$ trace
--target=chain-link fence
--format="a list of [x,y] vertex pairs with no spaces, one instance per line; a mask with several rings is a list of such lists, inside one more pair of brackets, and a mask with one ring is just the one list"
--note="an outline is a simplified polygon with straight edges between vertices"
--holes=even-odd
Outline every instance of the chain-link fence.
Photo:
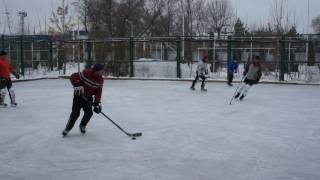
[[[314,80],[320,77],[319,65],[320,63],[320,35],[302,35],[294,37],[278,36],[280,37],[234,37],[226,35],[221,36],[167,37],[123,38],[115,38],[95,41],[93,40],[63,40],[48,36],[2,36],[1,40],[2,48],[8,51],[13,64],[24,74],[30,73],[40,67],[45,68],[48,72],[55,71],[59,71],[63,74],[67,72],[70,63],[84,63],[87,67],[97,62],[106,64],[106,76],[127,77],[162,78],[192,78],[195,73],[197,63],[205,53],[209,58],[210,78],[217,79],[225,79],[227,75],[227,64],[233,59],[237,59],[240,65],[240,67],[237,77],[240,79],[244,64],[253,59],[254,56],[260,56],[263,61],[264,79],[273,80]],[[76,69],[81,70],[80,65]]]

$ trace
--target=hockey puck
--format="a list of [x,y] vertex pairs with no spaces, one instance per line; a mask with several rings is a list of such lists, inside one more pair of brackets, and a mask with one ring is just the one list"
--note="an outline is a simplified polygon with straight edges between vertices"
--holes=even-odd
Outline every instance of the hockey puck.
[[132,137],[132,140],[136,140],[136,138],[134,137]]

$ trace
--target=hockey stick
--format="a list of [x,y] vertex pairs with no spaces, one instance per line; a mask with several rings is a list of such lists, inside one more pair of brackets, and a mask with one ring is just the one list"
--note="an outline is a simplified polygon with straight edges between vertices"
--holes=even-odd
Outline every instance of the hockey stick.
[[[101,111],[100,113],[105,117],[112,123],[117,127],[128,136],[132,138],[133,141],[134,139],[135,141],[136,137],[140,137],[142,136],[142,132],[134,133],[129,133],[123,129],[116,123],[104,113]],[[84,100],[92,105],[94,104],[86,98],[86,97],[82,95],[82,97]]]
[[7,89],[10,99],[11,104],[13,102],[12,99],[13,101],[11,93],[8,87],[7,88]]
[[232,105],[232,101],[234,100],[235,96],[242,84],[244,79],[247,77],[245,76],[244,75],[240,82],[238,86],[231,99],[229,103],[229,105]]
[[100,113],[105,117],[112,123],[117,127],[128,136],[132,138],[132,139],[136,139],[134,138],[138,137],[142,136],[142,133],[141,132],[135,133],[129,133],[123,129],[116,123],[104,113],[101,111]]

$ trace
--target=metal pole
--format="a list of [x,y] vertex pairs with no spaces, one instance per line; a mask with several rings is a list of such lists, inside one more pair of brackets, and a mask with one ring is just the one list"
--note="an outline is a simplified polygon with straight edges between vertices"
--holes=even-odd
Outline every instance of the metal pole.
[[307,35],[306,49],[306,56],[305,59],[306,57],[305,61],[309,64],[309,35]]
[[49,61],[50,69],[52,72],[53,70],[53,43],[51,39],[49,42],[49,59],[50,63]]
[[216,38],[214,34],[213,48],[213,65],[212,69],[213,71],[211,72],[215,72],[216,58]]
[[288,57],[288,61],[291,62],[291,36],[289,39],[289,48]]
[[146,55],[146,51],[145,53],[146,49],[146,45],[145,38],[144,36],[143,49],[143,57],[147,56]]
[[181,69],[180,65],[181,59],[181,40],[180,36],[178,36],[176,37],[177,49],[177,54],[176,58],[177,64],[177,78],[181,78]]
[[18,14],[19,17],[20,15],[20,29],[21,33],[20,31],[21,35],[24,35],[24,25],[25,23],[24,18],[28,16],[27,15],[26,11],[19,11]]
[[150,43],[149,46],[149,50],[150,58],[152,58],[152,55],[153,43]]
[[[80,51],[81,47],[81,43],[78,43],[77,46],[78,54],[77,52],[78,58],[77,56],[78,60],[77,61],[79,62],[77,63],[78,65],[78,72],[80,72],[80,64],[81,52]],[[80,38],[79,39],[80,35],[80,27],[79,29],[80,25],[79,19],[81,18],[78,18],[77,25],[77,38],[75,39],[79,40]],[[78,2],[80,2],[79,0]]]
[[254,61],[253,60],[253,37],[251,37],[250,48],[250,62]]
[[[86,41],[82,40],[82,54],[83,62],[85,65],[86,55],[86,49],[85,42]],[[83,66],[86,68],[86,65]]]
[[129,53],[130,69],[130,77],[134,77],[134,66],[133,68],[134,64],[133,62],[134,60],[134,41],[133,37],[130,37],[129,48]]
[[92,56],[93,62],[96,62],[95,53],[95,45],[93,41],[92,44]]
[[[185,56],[185,18],[183,13],[183,17],[182,24],[183,22],[182,27],[183,25],[182,30],[182,35],[183,33],[182,42],[182,56],[184,60]],[[180,40],[181,42],[181,39]]]
[[307,32],[308,36],[310,32],[309,33],[310,19],[310,0],[307,1],[307,7],[308,5],[307,10],[307,19],[308,17],[307,23],[308,21],[307,28]]
[[287,64],[288,68],[288,73],[287,71],[288,74],[291,73],[291,36],[289,39],[289,47],[288,52],[289,50],[288,55],[288,66]]
[[78,61],[77,59],[78,63],[77,62],[78,65],[78,72],[80,72],[80,68],[81,54],[81,50],[80,52],[81,47],[81,43],[80,41],[77,45],[77,52],[78,58],[77,56]]
[[32,40],[31,45],[31,59],[32,69],[34,69],[34,44],[32,43],[34,43]]
[[281,59],[280,60],[280,77],[279,77],[280,79],[278,80],[283,81],[284,81],[285,68],[286,56],[285,40],[285,35],[282,35],[281,38],[281,43],[280,41],[281,46],[280,55]]
[[3,34],[1,37],[1,44],[2,50],[5,50],[5,36]]
[[131,31],[131,35],[129,36],[133,37],[134,33],[133,35],[133,23],[127,19],[125,21],[129,23],[130,25]]
[[19,62],[21,58],[21,54],[20,43],[20,41],[19,38],[15,39],[14,44],[15,42],[15,47],[16,57],[15,61],[13,61],[12,65],[13,63],[13,65],[17,70],[18,71],[20,72],[20,69]]
[[[73,42],[72,47],[72,61],[75,62],[75,46]],[[72,40],[75,40],[75,32],[73,29],[72,34]]]
[[8,48],[8,55],[11,60],[11,44],[9,39]]
[[24,75],[25,75],[24,66],[24,51],[23,47],[24,43],[23,40],[23,36],[20,36],[20,51],[21,55],[20,56],[21,70],[21,74]]
[[227,58],[228,56],[227,63],[229,64],[231,62],[232,54],[232,43],[231,39],[232,41],[232,36],[230,35],[228,35],[228,39],[227,50]]
[[161,44],[161,49],[160,60],[164,59],[163,58],[163,42],[159,43]]
[[156,53],[156,58],[158,58],[158,45],[157,41],[155,45]]
[[92,64],[92,49],[91,42],[88,41],[84,44],[86,44],[86,68],[91,68]]

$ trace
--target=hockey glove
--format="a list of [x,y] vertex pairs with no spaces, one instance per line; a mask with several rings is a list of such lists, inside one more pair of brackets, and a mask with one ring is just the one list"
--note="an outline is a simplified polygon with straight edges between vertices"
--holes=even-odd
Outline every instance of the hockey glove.
[[207,79],[208,77],[209,76],[203,73],[201,73],[200,76],[202,79]]
[[102,109],[102,108],[101,104],[97,103],[94,103],[93,106],[94,107],[93,111],[98,114],[101,113]]
[[15,79],[20,79],[20,75],[18,73],[14,72],[13,71],[13,75],[17,78]]
[[84,94],[84,90],[83,86],[76,86],[78,87],[74,87],[74,95],[77,96],[82,96],[83,92]]

